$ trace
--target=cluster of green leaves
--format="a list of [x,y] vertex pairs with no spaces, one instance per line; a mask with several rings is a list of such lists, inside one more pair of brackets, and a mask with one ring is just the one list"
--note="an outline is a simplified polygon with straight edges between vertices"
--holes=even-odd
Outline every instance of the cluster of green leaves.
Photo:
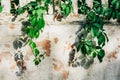
[[102,14],[104,9],[103,6],[105,5],[103,5],[101,0],[93,0],[93,10],[98,14]]
[[63,16],[67,16],[73,11],[72,2],[71,0],[62,0],[61,3],[60,8],[61,6],[61,13]]
[[[85,8],[88,10],[85,10],[79,14],[83,14],[86,15],[86,19],[85,23],[81,26],[79,27],[82,28],[77,31],[77,37],[74,44],[72,45],[75,46],[77,48],[77,52],[80,51],[84,57],[83,61],[82,59],[80,63],[88,63],[84,65],[90,66],[89,62],[90,63],[92,64],[95,57],[96,59],[96,56],[101,63],[103,59],[103,58],[105,55],[105,51],[103,49],[103,45],[104,47],[105,43],[109,41],[104,29],[103,30],[104,22],[104,21],[102,17],[100,16],[103,14],[103,10],[104,10],[102,3],[101,5],[101,0],[93,0],[93,5],[92,9],[88,8],[89,9]],[[82,0],[78,8],[83,6],[82,4],[86,3],[85,0]],[[86,61],[88,62],[85,62]]]
[[35,65],[38,65],[41,61],[42,60],[44,59],[44,54],[40,54],[40,52],[37,48],[36,43],[31,40],[30,40],[29,44],[32,50],[35,57],[34,61]]
[[87,4],[86,1],[87,0],[78,0],[78,13],[80,14],[84,14],[85,15],[89,12],[90,8]]
[[[20,39],[22,38],[19,38],[13,42],[13,45],[15,49],[19,49],[19,48],[23,47],[23,43],[25,43],[25,46],[28,42],[29,44],[29,45],[31,48],[35,57],[34,61],[36,66],[37,65],[42,61],[40,60],[44,59],[44,54],[40,53],[39,49],[37,48],[36,44],[33,40],[39,37],[40,33],[42,32],[45,25],[44,15],[47,11],[48,14],[49,5],[53,3],[51,0],[35,0],[37,1],[32,1],[24,6],[22,7],[18,7],[16,10],[14,6],[13,7],[11,10],[11,13],[15,15],[15,18],[13,18],[13,22],[15,20],[17,16],[24,13],[25,12],[29,13],[28,14],[27,16],[28,20],[23,20],[22,23],[23,29],[22,27],[23,36],[24,36],[23,40],[26,39],[26,41],[21,41]],[[68,1],[62,1],[61,5],[60,9],[61,7],[61,13],[62,13],[66,16],[68,16],[72,10],[72,1],[70,0],[66,0]],[[11,3],[15,3],[17,2],[13,2]],[[19,4],[18,2],[17,6]],[[54,5],[53,7],[55,7]],[[28,37],[25,37],[26,36]]]
[[106,19],[110,20],[111,18],[120,20],[120,0],[108,0],[108,6],[104,11],[104,15],[106,18]]
[[2,12],[1,0],[0,1],[0,12]]
[[[104,23],[103,19],[98,15],[95,13],[97,12],[91,11],[87,14],[86,20],[86,24],[85,24],[82,26],[86,32],[86,36],[81,37],[82,39],[80,40],[82,40],[79,48],[84,55],[91,55],[94,59],[96,56],[96,54],[100,62],[102,62],[102,60],[105,54],[103,49],[102,49],[105,44],[105,42],[108,42],[108,38],[105,32],[104,31],[103,27]],[[96,39],[97,41],[94,40]]]
[[10,12],[13,14],[15,14],[16,10],[16,6],[20,5],[19,4],[19,0],[11,0],[11,8]]
[[36,66],[37,65],[42,61],[40,60],[44,58],[44,55],[42,54],[40,54],[39,50],[38,50],[36,45],[34,41],[32,40],[38,38],[43,29],[45,25],[44,17],[43,16],[45,12],[46,8],[45,6],[41,6],[39,2],[33,1],[31,2],[20,8],[16,9],[16,13],[15,11],[16,15],[18,15],[23,14],[26,10],[28,14],[28,20],[26,21],[22,21],[23,29],[22,28],[23,34],[23,35],[27,36],[28,40],[29,39],[27,43],[29,43],[30,46],[32,50],[35,57],[34,61]]

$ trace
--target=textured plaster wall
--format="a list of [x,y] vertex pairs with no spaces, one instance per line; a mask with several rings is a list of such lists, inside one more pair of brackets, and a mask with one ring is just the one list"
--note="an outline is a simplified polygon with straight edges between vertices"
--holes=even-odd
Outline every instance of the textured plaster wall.
[[[77,14],[71,14],[67,19],[62,21],[61,23],[56,21],[54,23],[52,20],[52,16],[46,16],[45,18],[47,22],[43,32],[40,37],[39,39],[35,40],[36,43],[40,50],[42,50],[46,51],[47,55],[43,61],[37,66],[34,65],[33,61],[34,57],[31,50],[29,46],[26,46],[22,48],[22,53],[23,51],[24,55],[25,64],[27,68],[24,74],[20,76],[16,76],[16,71],[18,71],[18,68],[14,60],[14,53],[16,52],[13,48],[12,43],[14,39],[18,37],[21,33],[21,26],[20,22],[16,21],[17,22],[11,22],[11,20],[12,16],[5,12],[0,14],[0,80],[120,80],[120,32],[120,25],[115,22],[109,23],[111,24],[106,24],[104,27],[109,38],[109,42],[107,44],[104,48],[106,53],[105,57],[102,63],[101,63],[96,59],[93,64],[89,69],[85,70],[84,68],[80,67],[75,68],[71,67],[68,66],[69,51],[71,50],[71,45],[74,41],[75,37],[75,32],[80,25],[74,21],[81,19],[82,19],[82,16],[78,16]],[[25,17],[25,15],[21,15],[20,17]]]

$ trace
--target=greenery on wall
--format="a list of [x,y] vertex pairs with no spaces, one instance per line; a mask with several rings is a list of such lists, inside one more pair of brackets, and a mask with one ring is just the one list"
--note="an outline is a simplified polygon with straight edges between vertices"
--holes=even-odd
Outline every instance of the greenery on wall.
[[1,0],[0,1],[0,12],[2,12]]
[[[108,7],[106,7],[107,5],[103,4],[102,4],[101,0],[93,0],[93,6],[92,8],[90,7],[86,4],[86,0],[78,0],[78,13],[81,14],[85,15],[86,17],[85,21],[82,26],[81,25],[79,29],[76,33],[77,36],[76,37],[75,41],[72,46],[73,48],[71,52],[70,51],[69,66],[71,63],[73,67],[80,66],[85,67],[83,68],[88,69],[93,62],[94,62],[94,59],[96,56],[101,63],[105,55],[105,50],[104,52],[103,48],[106,42],[110,41],[109,40],[106,33],[105,32],[104,27],[103,27],[105,23],[104,20],[105,19],[110,20],[111,18],[116,19],[117,19],[118,22],[120,18],[119,16],[120,12],[119,10],[120,4],[119,6],[120,2],[120,1],[116,0],[108,0],[108,5]],[[81,52],[80,56],[74,57],[76,52],[75,53],[75,49],[77,49],[77,52]]]
[[[76,33],[76,37],[75,41],[72,46],[73,49],[71,50],[70,55],[69,61],[69,65],[76,66],[80,66],[80,65],[87,69],[94,61],[94,58],[96,58],[96,56],[101,63],[105,55],[105,51],[103,49],[104,46],[109,40],[106,33],[105,34],[104,25],[105,24],[104,20],[116,19],[119,23],[120,21],[120,0],[108,0],[108,5],[104,4],[102,4],[101,0],[93,0],[93,5],[92,7],[88,6],[86,2],[88,0],[78,0],[78,13],[83,15],[86,17],[85,20]],[[25,12],[27,12],[27,17],[22,22],[22,26],[23,26],[22,30],[23,34],[21,34],[25,37],[20,37],[14,40],[13,45],[16,50],[17,50],[28,44],[31,48],[35,57],[34,61],[35,65],[38,65],[45,56],[45,54],[41,53],[38,49],[34,40],[38,38],[43,30],[44,30],[45,23],[44,16],[45,15],[49,14],[49,5],[52,5],[53,9],[53,15],[55,16],[54,18],[59,21],[63,20],[62,19],[62,18],[66,18],[73,10],[72,4],[72,0],[40,0],[32,1],[28,3],[24,6],[23,7],[19,7],[19,0],[11,0],[11,12],[15,17],[11,20],[13,21],[21,14],[22,14]],[[78,52],[81,52],[80,56],[79,56],[76,58],[74,54]],[[2,11],[2,7],[0,6],[0,12]],[[56,6],[60,8],[56,9]],[[80,60],[80,61],[77,60],[81,59]]]

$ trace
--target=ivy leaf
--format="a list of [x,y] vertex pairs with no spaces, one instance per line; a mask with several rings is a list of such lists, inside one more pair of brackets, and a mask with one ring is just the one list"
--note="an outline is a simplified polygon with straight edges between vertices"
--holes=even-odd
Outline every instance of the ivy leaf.
[[0,7],[0,12],[2,12],[2,8],[3,9],[1,5]]
[[116,17],[116,12],[114,12],[116,11],[112,12],[112,16],[114,20],[117,16]]
[[91,55],[94,59],[96,56],[96,52],[92,52]]
[[101,25],[98,23],[95,23],[92,25],[98,28],[101,28]]
[[31,28],[28,34],[32,39],[34,36],[34,30],[32,29]]
[[36,56],[40,53],[38,49],[34,49],[34,55]]
[[17,14],[19,15],[23,13],[24,13],[25,10],[23,8],[19,8],[18,10],[17,8]]
[[66,7],[66,15],[67,17],[70,13],[70,8],[68,7]]
[[31,25],[34,27],[36,24],[36,17],[33,17],[32,21],[31,19]]
[[41,18],[39,19],[37,25],[38,23],[37,27],[38,25],[38,29],[42,29],[45,25],[45,22],[43,18]]
[[88,46],[92,46],[92,41],[88,40],[87,39],[86,43]]
[[40,34],[38,30],[35,34],[35,38],[38,38]]
[[116,9],[119,9],[120,7],[120,2],[116,2]]
[[82,55],[83,53],[85,55],[87,52],[86,46],[84,44],[81,48]]
[[38,7],[40,8],[36,10],[37,15],[41,17],[44,13],[45,8],[43,7]]
[[105,44],[105,37],[102,33],[98,38],[98,44],[104,46]]
[[64,3],[63,3],[61,5],[63,12],[66,8],[66,4]]
[[118,0],[112,0],[111,4],[112,2],[112,5],[116,4]]
[[99,37],[100,31],[99,33],[99,28],[95,27],[91,27],[91,33],[93,38],[97,37],[98,35]]
[[40,59],[36,58],[34,60],[35,65],[37,65],[42,61]]
[[30,41],[29,44],[33,50],[34,49],[36,48],[36,43],[32,41]]
[[104,50],[101,49],[98,53],[97,58],[98,56],[99,61],[102,62],[102,60],[105,55],[105,54]]

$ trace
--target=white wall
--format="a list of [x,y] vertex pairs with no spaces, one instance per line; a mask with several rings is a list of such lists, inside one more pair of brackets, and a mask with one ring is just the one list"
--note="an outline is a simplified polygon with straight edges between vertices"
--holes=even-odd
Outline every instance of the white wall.
[[[24,58],[26,65],[27,69],[23,75],[19,77],[15,74],[18,69],[14,60],[14,54],[15,50],[13,48],[12,44],[13,40],[21,34],[20,29],[21,29],[21,25],[20,22],[11,22],[11,15],[7,15],[5,13],[1,13],[0,16],[0,80],[120,80],[120,34],[119,36],[120,30],[120,25],[115,23],[115,22],[108,24],[110,25],[105,25],[104,27],[109,38],[109,42],[107,44],[104,48],[106,53],[105,57],[102,63],[98,63],[100,62],[96,59],[94,63],[89,69],[85,70],[84,68],[80,67],[75,68],[71,67],[68,66],[69,51],[71,50],[70,45],[74,42],[75,36],[75,32],[80,25],[77,25],[79,24],[74,22],[72,23],[70,22],[75,21],[83,18],[81,16],[71,15],[65,20],[64,19],[62,23],[55,21],[54,23],[52,20],[52,16],[47,16],[46,19],[46,25],[44,29],[44,31],[41,35],[39,39],[36,40],[37,46],[40,48],[38,49],[44,48],[50,56],[48,56],[37,66],[34,65],[33,61],[34,57],[29,46],[22,48],[22,50],[24,54]],[[22,15],[21,15],[22,17],[24,16]]]

